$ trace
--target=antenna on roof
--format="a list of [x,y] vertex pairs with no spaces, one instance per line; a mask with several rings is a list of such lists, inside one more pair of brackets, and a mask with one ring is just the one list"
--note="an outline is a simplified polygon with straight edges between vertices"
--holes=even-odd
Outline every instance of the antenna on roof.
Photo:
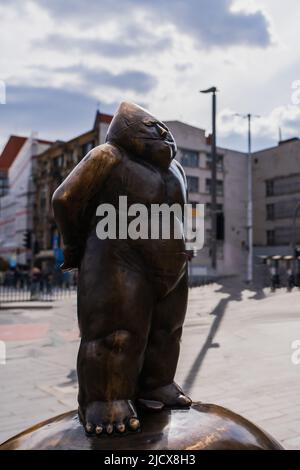
[[97,106],[97,113],[101,114],[100,113],[100,103],[101,105],[100,101],[97,101],[96,108]]
[[282,130],[280,126],[278,129],[278,136],[279,142],[282,142]]

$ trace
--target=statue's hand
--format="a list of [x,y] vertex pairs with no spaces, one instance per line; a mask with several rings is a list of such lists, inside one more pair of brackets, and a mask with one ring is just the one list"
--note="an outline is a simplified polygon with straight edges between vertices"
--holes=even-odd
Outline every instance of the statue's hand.
[[70,271],[70,270],[78,268],[79,266],[80,257],[79,252],[80,251],[77,247],[67,246],[66,246],[64,250],[64,261],[62,265],[60,267],[62,271]]

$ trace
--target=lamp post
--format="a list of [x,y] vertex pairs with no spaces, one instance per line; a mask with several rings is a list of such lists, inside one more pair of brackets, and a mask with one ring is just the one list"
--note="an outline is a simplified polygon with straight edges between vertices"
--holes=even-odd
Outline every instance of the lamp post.
[[217,166],[216,143],[216,96],[217,88],[214,86],[204,90],[200,90],[201,93],[212,93],[212,127],[211,150],[212,163],[211,166],[211,221],[212,225],[211,236],[211,247],[212,269],[216,274],[217,266],[217,195],[216,191],[217,187]]

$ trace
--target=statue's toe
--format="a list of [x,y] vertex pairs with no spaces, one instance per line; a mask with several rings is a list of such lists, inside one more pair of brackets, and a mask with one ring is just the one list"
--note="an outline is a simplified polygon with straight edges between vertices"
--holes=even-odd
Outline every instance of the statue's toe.
[[94,431],[94,427],[92,423],[88,422],[87,422],[85,426],[85,429],[88,434],[92,434]]
[[192,402],[192,401],[188,396],[181,394],[177,397],[177,401],[180,406],[191,406]]
[[114,401],[110,401],[106,402],[102,401],[92,402],[87,405],[85,409],[85,415],[80,411],[81,422],[84,423],[85,431],[89,436],[94,435],[99,436],[104,434],[111,435],[114,433],[123,434],[127,431],[136,432],[140,427],[140,423],[136,411],[134,403],[128,400],[118,400]]
[[100,435],[103,431],[103,426],[99,425],[97,425],[95,429],[95,433],[98,435]]
[[112,424],[108,424],[106,427],[106,431],[108,435],[112,434],[113,432],[113,426]]
[[126,427],[124,423],[118,423],[116,426],[116,428],[117,432],[122,433],[124,433],[126,429]]
[[140,421],[136,418],[131,418],[129,421],[129,426],[130,430],[135,431],[137,431],[140,427]]

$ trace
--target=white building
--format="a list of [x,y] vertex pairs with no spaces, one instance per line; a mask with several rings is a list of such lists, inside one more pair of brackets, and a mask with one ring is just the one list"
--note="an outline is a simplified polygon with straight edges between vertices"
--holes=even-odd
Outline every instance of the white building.
[[11,136],[3,150],[0,157],[0,167],[6,174],[8,190],[4,196],[0,198],[0,256],[8,261],[13,268],[16,264],[26,264],[31,258],[31,250],[26,246],[26,238],[32,237],[32,223],[33,201],[34,188],[32,178],[32,170],[34,163],[34,156],[49,147],[51,142],[38,139],[33,135],[28,138],[16,136]]

